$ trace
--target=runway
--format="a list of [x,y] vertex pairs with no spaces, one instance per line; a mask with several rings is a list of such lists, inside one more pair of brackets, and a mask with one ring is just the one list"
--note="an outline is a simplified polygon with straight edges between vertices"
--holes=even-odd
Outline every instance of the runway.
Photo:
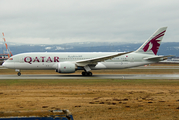
[[116,75],[99,75],[87,76],[87,77],[80,75],[23,75],[19,76],[15,75],[0,75],[0,80],[17,79],[179,79],[179,75],[177,74],[156,74],[158,75],[150,74],[127,74],[123,75],[119,74],[114,74]]
[[[63,74],[58,74],[60,75],[54,74],[45,75],[35,74],[28,75],[26,74],[22,74],[21,76],[13,75],[0,75],[0,80],[7,79],[179,79],[179,75],[177,74],[123,74],[125,75],[119,74],[112,74],[114,75],[108,74],[95,74],[92,76],[82,76],[81,74],[77,75]],[[141,67],[129,68],[130,69],[179,69],[179,66],[139,66]],[[1,66],[0,65],[0,69],[6,69]]]
[[[127,68],[130,69],[179,69],[179,66],[138,66],[140,67]],[[6,68],[5,68],[0,65],[0,69],[8,69]]]

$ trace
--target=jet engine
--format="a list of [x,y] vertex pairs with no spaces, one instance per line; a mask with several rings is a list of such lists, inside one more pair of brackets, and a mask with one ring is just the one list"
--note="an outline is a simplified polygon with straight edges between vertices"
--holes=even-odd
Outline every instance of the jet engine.
[[61,62],[57,64],[57,67],[56,72],[61,73],[74,73],[76,69],[76,65],[74,63],[66,62]]

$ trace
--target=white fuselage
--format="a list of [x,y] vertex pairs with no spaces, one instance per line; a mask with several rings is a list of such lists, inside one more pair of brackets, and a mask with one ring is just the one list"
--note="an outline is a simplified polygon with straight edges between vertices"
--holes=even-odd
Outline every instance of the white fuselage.
[[[15,55],[10,58],[12,59],[8,59],[3,65],[4,67],[12,69],[17,69],[24,70],[22,69],[29,70],[33,70],[37,69],[41,70],[48,69],[57,69],[57,64],[61,62],[67,62],[74,63],[75,65],[76,61],[77,61],[95,58],[102,56],[106,56],[109,55],[118,53],[116,52],[72,52],[68,53],[64,52],[38,52],[34,53],[24,53]],[[132,52],[133,53],[126,54],[121,56],[115,57],[112,59],[107,60],[105,61],[99,62],[94,66],[89,66],[92,70],[99,69],[121,69],[128,68],[145,65],[148,64],[157,62],[159,61],[149,61],[144,59],[144,58],[149,57],[153,57],[154,55],[138,53]],[[78,70],[81,69],[80,67],[76,69]]]

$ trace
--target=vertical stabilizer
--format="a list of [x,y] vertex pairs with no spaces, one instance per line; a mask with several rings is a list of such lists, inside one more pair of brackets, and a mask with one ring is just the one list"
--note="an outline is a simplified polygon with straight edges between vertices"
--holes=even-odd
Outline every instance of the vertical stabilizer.
[[167,27],[164,27],[160,28],[155,32],[154,33],[140,48],[135,51],[135,52],[140,53],[152,54],[156,55],[160,46],[161,42],[166,31]]

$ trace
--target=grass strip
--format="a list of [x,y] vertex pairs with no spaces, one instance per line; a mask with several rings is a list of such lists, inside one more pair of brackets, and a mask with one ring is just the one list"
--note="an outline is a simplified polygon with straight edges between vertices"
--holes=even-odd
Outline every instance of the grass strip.
[[65,85],[70,86],[85,85],[92,86],[96,85],[97,86],[101,86],[106,85],[104,86],[111,85],[116,85],[120,86],[125,85],[154,85],[161,86],[159,85],[172,86],[179,86],[179,80],[156,80],[150,79],[148,80],[144,79],[145,80],[138,79],[132,80],[110,79],[52,79],[27,79],[29,80],[23,79],[18,79],[16,80],[0,80],[0,86],[63,86]]

